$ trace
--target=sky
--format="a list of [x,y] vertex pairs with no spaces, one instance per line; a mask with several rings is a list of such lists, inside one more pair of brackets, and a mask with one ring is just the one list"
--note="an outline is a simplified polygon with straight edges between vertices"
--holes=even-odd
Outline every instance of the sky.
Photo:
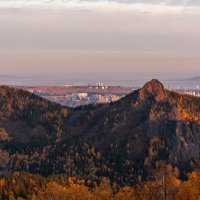
[[164,79],[200,76],[200,1],[194,0],[87,0],[89,1],[79,0],[0,0],[0,75],[15,75],[51,76],[81,79],[141,79],[160,78]]

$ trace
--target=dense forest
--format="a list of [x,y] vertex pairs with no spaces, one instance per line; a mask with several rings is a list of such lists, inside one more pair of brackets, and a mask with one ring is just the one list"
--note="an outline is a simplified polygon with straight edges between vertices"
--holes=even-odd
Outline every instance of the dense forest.
[[[146,83],[143,88],[133,92],[115,103],[81,106],[74,109],[55,104],[28,92],[4,86],[0,86],[0,163],[1,193],[2,199],[15,199],[19,197],[26,199],[62,199],[73,199],[70,195],[74,194],[74,199],[164,199],[184,199],[195,199],[200,191],[194,181],[198,182],[200,166],[200,98],[178,94],[172,91],[165,90],[162,84],[155,79]],[[83,192],[76,192],[78,190]]]
[[0,195],[2,200],[51,200],[116,200],[195,200],[199,199],[200,193],[200,172],[194,172],[187,174],[187,180],[184,181],[179,178],[179,172],[178,168],[174,168],[169,164],[165,164],[164,161],[158,161],[156,165],[156,169],[150,174],[148,182],[142,182],[134,187],[126,186],[122,187],[117,184],[112,182],[106,177],[102,177],[99,183],[82,180],[72,177],[68,177],[64,175],[54,175],[44,178],[39,175],[35,175],[21,172],[15,172],[8,177],[0,179]]

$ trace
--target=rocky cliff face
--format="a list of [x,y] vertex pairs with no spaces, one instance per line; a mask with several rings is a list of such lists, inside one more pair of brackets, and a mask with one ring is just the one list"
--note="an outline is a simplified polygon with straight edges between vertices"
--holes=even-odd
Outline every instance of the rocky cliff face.
[[167,92],[165,91],[164,87],[158,80],[154,79],[150,81],[145,84],[139,91],[139,100],[144,100],[144,101],[152,97],[156,102],[160,102],[161,101],[166,100],[167,96]]
[[[139,93],[144,93],[143,90],[152,96],[155,101],[151,104],[150,109],[148,120],[147,132],[150,137],[157,136],[161,137],[165,140],[168,145],[166,149],[168,153],[168,161],[176,165],[182,162],[188,161],[199,156],[200,150],[200,142],[199,138],[200,132],[200,128],[198,125],[198,118],[192,122],[190,116],[187,118],[183,115],[184,109],[192,111],[192,109],[189,104],[184,106],[181,102],[181,99],[188,98],[188,96],[180,95],[174,97],[172,92],[165,90],[163,86],[155,80],[153,80],[144,86]],[[199,101],[199,99],[190,96],[192,103],[195,101]],[[196,115],[198,116],[200,110],[196,111]]]

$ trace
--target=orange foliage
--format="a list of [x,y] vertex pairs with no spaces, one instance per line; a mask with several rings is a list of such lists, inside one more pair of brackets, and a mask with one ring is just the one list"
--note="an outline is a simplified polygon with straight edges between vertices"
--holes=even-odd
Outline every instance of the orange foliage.
[[[23,174],[23,178],[19,183],[17,176],[21,176],[20,172],[19,174],[15,174],[14,178],[8,179],[3,179],[0,181],[1,185],[1,194],[5,195],[0,197],[1,200],[26,200],[24,199],[31,200],[200,200],[200,172],[192,172],[188,177],[188,181],[182,181],[178,179],[179,173],[177,168],[172,168],[172,165],[167,165],[163,162],[158,162],[156,168],[148,182],[144,182],[142,185],[134,187],[135,188],[126,186],[127,187],[118,188],[119,186],[110,183],[109,179],[103,177],[100,184],[95,186],[94,188],[90,188],[86,186],[86,182],[84,180],[80,180],[73,178],[69,178],[68,181],[66,179],[67,184],[61,184],[49,178],[47,184],[45,177],[43,185],[42,177],[32,176]],[[27,191],[27,186],[23,185],[23,179],[28,183],[32,182],[31,187]],[[41,184],[42,184],[44,188],[40,188]],[[33,182],[38,183],[38,185],[34,184]],[[31,189],[32,185],[34,187]]]

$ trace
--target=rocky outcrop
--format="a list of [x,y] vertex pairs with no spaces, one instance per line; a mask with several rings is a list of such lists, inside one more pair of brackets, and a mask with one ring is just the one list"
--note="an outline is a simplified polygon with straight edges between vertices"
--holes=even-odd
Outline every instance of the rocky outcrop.
[[154,79],[150,81],[145,84],[139,91],[139,100],[146,100],[150,98],[151,97],[153,98],[158,102],[163,100],[166,99],[167,95],[167,93],[164,89],[164,88],[163,84],[158,81],[159,80]]

